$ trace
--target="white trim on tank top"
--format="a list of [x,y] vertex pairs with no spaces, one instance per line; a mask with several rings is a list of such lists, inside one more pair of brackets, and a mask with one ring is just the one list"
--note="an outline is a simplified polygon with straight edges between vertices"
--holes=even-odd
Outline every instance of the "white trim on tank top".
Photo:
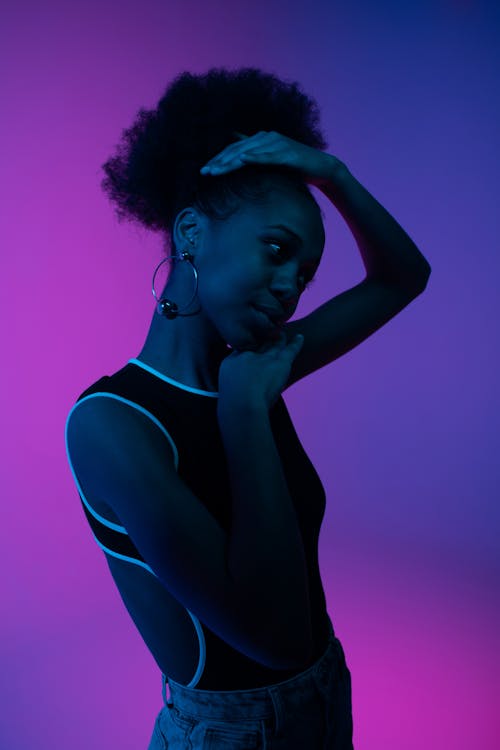
[[133,401],[124,398],[116,394],[108,392],[96,392],[85,397],[74,404],[67,417],[65,428],[65,442],[67,459],[76,485],[85,505],[93,516],[101,523],[109,528],[121,533],[127,534],[126,529],[124,527],[110,521],[96,512],[87,501],[85,497],[73,467],[69,451],[67,435],[69,420],[76,407],[85,401],[98,396],[103,396],[113,398],[126,404],[144,414],[154,422],[158,426],[169,442],[173,452],[175,469],[177,472],[179,460],[178,451],[174,441],[171,436],[161,422],[150,412]]
[[[128,535],[126,528],[107,519],[95,511],[88,502],[84,494],[73,467],[68,446],[67,431],[70,417],[76,407],[84,401],[97,396],[104,396],[114,398],[129,405],[148,416],[161,430],[167,438],[173,450],[175,468],[177,472],[179,460],[177,447],[171,436],[162,424],[153,414],[136,403],[111,392],[96,392],[85,397],[74,404],[67,417],[65,425],[65,445],[67,458],[73,478],[81,498],[89,512],[103,525],[117,532]],[[189,615],[194,626],[199,645],[199,656],[194,675],[186,686],[190,688],[197,685],[204,671],[206,659],[206,646],[205,637],[202,626],[198,617],[185,606],[183,607]],[[93,537],[99,548],[105,553],[123,561],[140,566],[156,578],[159,578],[150,566],[145,562],[118,553],[103,545],[97,538],[91,528],[90,530]],[[213,395],[207,391],[205,395]],[[183,386],[188,390],[195,390]],[[164,377],[158,372],[159,377]]]
[[181,389],[200,395],[216,398],[219,396],[219,392],[206,391],[188,386],[167,376],[166,376],[150,366],[136,358],[130,358],[127,363],[136,364],[157,377]]

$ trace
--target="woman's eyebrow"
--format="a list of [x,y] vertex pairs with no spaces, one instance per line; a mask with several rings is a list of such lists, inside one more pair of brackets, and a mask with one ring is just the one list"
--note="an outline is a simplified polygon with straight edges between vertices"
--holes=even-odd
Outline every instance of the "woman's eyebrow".
[[305,244],[304,243],[301,237],[295,232],[288,227],[282,224],[277,224],[279,225],[267,225],[267,228],[278,228],[286,232],[296,239],[300,245],[301,245]]
[[[302,246],[304,246],[304,243],[301,237],[295,232],[288,227],[282,224],[276,225],[267,225],[267,228],[278,228],[284,231],[289,234]],[[321,261],[321,257],[318,259],[313,259],[306,261],[305,265],[314,268],[314,274],[317,271]]]

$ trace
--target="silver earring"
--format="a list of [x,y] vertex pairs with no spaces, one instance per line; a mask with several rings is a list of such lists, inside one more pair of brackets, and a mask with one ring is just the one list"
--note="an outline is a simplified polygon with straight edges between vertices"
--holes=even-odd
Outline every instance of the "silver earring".
[[[178,315],[185,316],[189,314],[181,312],[189,307],[197,294],[198,286],[198,276],[197,271],[193,263],[194,257],[188,250],[184,250],[180,255],[176,255],[168,256],[158,264],[153,275],[152,288],[152,293],[157,303],[156,310],[159,315],[163,315],[168,319],[175,319]],[[168,260],[179,261],[188,261],[194,273],[195,279],[195,290],[191,299],[187,305],[179,309],[176,303],[163,297],[159,301],[155,292],[154,285],[156,274],[163,263]],[[190,241],[193,245],[192,240]]]

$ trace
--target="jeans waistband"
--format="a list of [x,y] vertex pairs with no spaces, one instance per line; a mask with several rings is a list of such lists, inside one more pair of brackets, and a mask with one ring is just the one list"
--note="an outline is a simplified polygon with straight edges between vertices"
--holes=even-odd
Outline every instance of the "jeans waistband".
[[[303,672],[285,681],[271,685],[249,690],[221,691],[211,691],[185,687],[162,674],[162,692],[164,704],[169,706],[174,705],[184,712],[189,713],[199,718],[214,719],[223,719],[230,707],[233,719],[262,719],[277,713],[277,694],[282,699],[299,694],[301,691],[314,690],[318,683],[327,683],[337,671],[337,665],[340,665],[343,658],[342,647],[336,636],[329,616],[329,635],[327,648],[321,657]],[[166,682],[170,687],[171,696],[168,702],[166,696]]]

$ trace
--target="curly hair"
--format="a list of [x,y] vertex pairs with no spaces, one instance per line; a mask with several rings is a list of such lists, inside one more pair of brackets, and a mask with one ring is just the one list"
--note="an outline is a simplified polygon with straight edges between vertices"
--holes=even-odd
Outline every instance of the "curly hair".
[[188,205],[194,205],[212,220],[224,220],[237,210],[241,199],[258,202],[270,188],[263,187],[263,177],[272,173],[285,175],[314,200],[313,194],[297,173],[285,166],[250,164],[220,176],[207,178],[198,172],[202,165],[237,139],[235,130],[249,136],[261,131],[275,131],[315,148],[324,149],[328,146],[319,127],[319,110],[316,102],[301,91],[298,83],[284,81],[257,68],[246,67],[234,71],[224,68],[211,68],[204,76],[183,72],[169,84],[155,109],[140,108],[131,127],[124,130],[114,155],[101,166],[106,175],[100,185],[109,199],[115,203],[118,220],[134,221],[153,231],[162,231],[172,253],[174,223],[178,212]]

